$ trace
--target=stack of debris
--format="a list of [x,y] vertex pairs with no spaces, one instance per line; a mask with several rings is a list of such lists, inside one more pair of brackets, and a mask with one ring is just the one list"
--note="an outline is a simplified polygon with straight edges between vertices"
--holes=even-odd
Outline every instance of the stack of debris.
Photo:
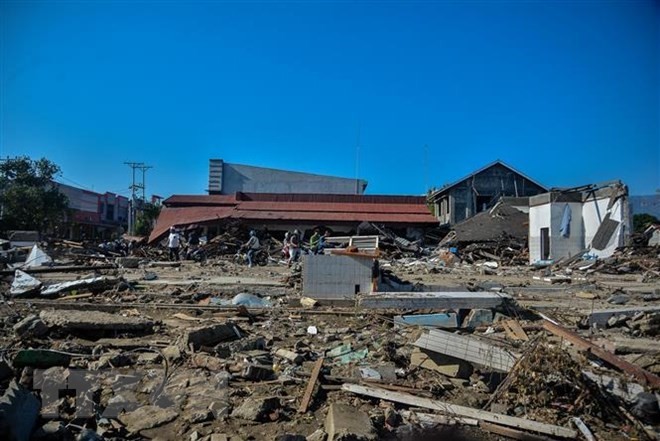
[[439,244],[440,249],[445,249],[449,247],[457,247],[461,257],[470,263],[485,260],[495,261],[503,265],[523,265],[527,263],[528,257],[526,246],[528,231],[528,215],[510,205],[500,201],[492,209],[480,213],[455,225],[452,230]]

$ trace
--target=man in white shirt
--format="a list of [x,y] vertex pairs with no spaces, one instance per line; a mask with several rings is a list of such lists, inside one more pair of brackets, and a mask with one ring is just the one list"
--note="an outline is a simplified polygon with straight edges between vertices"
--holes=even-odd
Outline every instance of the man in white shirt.
[[169,256],[170,260],[179,261],[179,250],[181,239],[179,234],[173,225],[170,229],[170,233],[168,239]]

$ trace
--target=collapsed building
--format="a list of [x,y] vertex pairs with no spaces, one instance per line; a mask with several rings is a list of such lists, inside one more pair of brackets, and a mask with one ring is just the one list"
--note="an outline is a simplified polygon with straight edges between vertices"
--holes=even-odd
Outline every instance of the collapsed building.
[[249,228],[272,231],[286,231],[296,229],[303,231],[321,226],[330,229],[334,233],[355,231],[362,222],[372,222],[397,230],[409,233],[413,230],[436,226],[437,221],[427,208],[425,197],[419,196],[354,195],[300,194],[236,193],[232,195],[175,195],[163,201],[163,207],[156,224],[149,238],[149,243],[154,243],[164,238],[168,230],[172,226],[183,228],[200,228],[209,239],[219,233],[227,222],[239,221]]
[[628,198],[628,188],[620,180],[598,184],[593,184],[567,189],[558,189],[530,198],[529,225],[529,263],[551,259],[569,258],[588,251],[591,255],[602,258],[611,256],[617,248],[624,245],[631,231],[631,222]]

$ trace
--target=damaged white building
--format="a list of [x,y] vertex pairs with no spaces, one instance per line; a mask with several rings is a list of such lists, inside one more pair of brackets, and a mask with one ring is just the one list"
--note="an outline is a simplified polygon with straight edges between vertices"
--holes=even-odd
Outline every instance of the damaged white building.
[[530,263],[571,257],[586,251],[600,258],[610,257],[616,248],[624,245],[631,231],[631,220],[628,196],[628,188],[621,181],[613,181],[602,184],[591,185],[563,190],[554,190],[530,198],[529,223],[529,253]]

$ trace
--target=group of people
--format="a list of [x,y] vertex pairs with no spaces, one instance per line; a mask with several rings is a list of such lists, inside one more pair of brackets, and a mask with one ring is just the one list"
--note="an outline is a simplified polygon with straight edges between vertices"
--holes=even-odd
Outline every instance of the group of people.
[[[298,261],[303,251],[315,254],[323,254],[330,233],[327,229],[322,235],[319,228],[315,228],[307,246],[303,242],[303,236],[299,230],[295,229],[293,233],[287,232],[285,234],[282,252],[284,257],[287,261],[288,265]],[[174,226],[171,226],[167,242],[170,260],[178,261],[180,258],[180,250],[185,241],[186,251],[186,256],[190,256],[199,248],[200,242],[200,237],[197,230],[192,230],[188,235],[187,241],[182,235]],[[249,234],[249,238],[243,247],[246,252],[246,260],[250,268],[254,265],[254,256],[261,248],[261,243],[255,231],[251,230]]]
[[186,240],[179,231],[173,226],[171,226],[167,242],[169,253],[169,260],[176,261],[180,260],[180,250],[185,241],[185,252],[186,258],[190,258],[198,251],[200,244],[200,236],[198,230],[191,230],[188,234],[188,236]]
[[[286,232],[284,237],[282,253],[288,264],[289,265],[299,260],[301,254],[304,248],[303,243],[303,237],[299,230],[295,229],[292,233]],[[326,246],[326,240],[330,233],[327,229],[322,236],[320,231],[317,227],[310,238],[308,250],[313,254],[323,254],[323,251]]]

